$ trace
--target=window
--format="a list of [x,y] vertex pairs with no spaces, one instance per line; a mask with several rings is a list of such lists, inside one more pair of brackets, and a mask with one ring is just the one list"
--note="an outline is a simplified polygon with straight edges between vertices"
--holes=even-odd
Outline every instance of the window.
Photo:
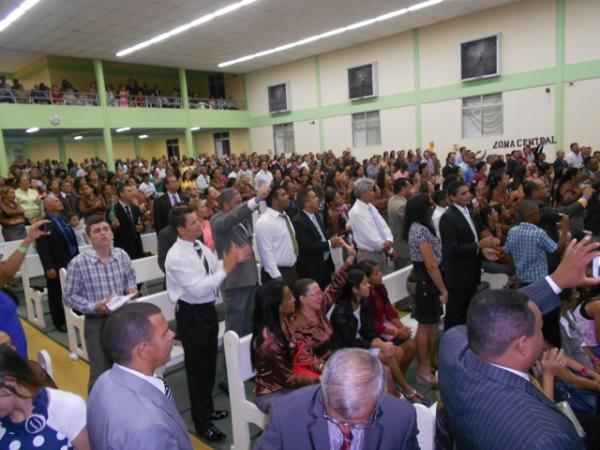
[[285,123],[287,124],[274,125],[273,128],[275,154],[290,153],[295,153],[294,136],[293,123]]
[[269,113],[276,113],[285,112],[289,111],[289,91],[287,83],[284,83],[276,85],[268,86],[268,91]]
[[225,98],[225,88],[224,73],[213,73],[208,76],[209,91],[210,97],[217,99]]
[[462,115],[462,130],[463,138],[471,138],[492,135],[501,135],[503,132],[503,116],[502,93],[463,98]]
[[380,122],[379,111],[373,111],[369,112],[352,114],[353,147],[363,147],[368,146],[381,145],[381,141]]
[[216,154],[219,158],[230,154],[230,141],[229,132],[223,132],[219,133],[214,133],[213,135]]
[[169,158],[174,157],[180,158],[179,157],[179,143],[177,138],[173,139],[166,139],[167,154]]

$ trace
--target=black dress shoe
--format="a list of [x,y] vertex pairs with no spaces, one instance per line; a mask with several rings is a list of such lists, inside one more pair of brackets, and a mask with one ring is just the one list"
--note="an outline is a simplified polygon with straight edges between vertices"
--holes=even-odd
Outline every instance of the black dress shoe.
[[210,422],[207,428],[203,433],[197,433],[200,438],[210,442],[217,442],[225,440],[227,436],[214,425]]
[[209,420],[213,421],[217,420],[221,420],[225,418],[229,415],[228,411],[222,410],[214,410],[209,416]]

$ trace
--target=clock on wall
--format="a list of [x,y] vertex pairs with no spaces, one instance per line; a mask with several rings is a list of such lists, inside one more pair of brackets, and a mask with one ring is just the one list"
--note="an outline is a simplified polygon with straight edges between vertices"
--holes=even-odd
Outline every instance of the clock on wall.
[[58,115],[54,115],[50,117],[50,123],[55,126],[56,126],[60,124],[60,119]]

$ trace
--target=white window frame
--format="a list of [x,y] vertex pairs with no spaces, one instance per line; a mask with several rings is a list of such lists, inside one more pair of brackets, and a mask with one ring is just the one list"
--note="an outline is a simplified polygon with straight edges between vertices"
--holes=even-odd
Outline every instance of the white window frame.
[[294,130],[293,123],[282,123],[284,124],[273,125],[273,132],[274,148],[275,154],[281,154],[283,153],[288,154],[295,153]]
[[[503,98],[502,93],[493,93],[478,96],[466,97],[462,99],[461,117],[462,135],[463,138],[474,138],[488,136],[495,136],[503,134],[504,117],[503,112]],[[501,120],[499,129],[493,130],[486,130],[484,119],[484,112],[491,111],[498,107]],[[478,126],[470,127],[474,130],[469,133],[466,120],[469,114],[473,115],[479,122]],[[499,97],[499,101],[491,102],[487,102],[483,100],[493,100],[493,97]],[[470,105],[464,105],[468,101],[473,101]],[[478,103],[474,102],[478,98]]]
[[377,146],[381,145],[381,126],[380,113],[378,110],[372,111],[352,114],[352,129],[353,147],[360,147]]

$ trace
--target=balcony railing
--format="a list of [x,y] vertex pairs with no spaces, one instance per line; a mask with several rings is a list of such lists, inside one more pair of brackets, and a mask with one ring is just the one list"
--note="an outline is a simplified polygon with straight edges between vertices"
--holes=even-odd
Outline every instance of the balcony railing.
[[89,92],[76,92],[68,91],[68,92],[44,90],[6,90],[0,90],[0,103],[27,104],[67,105],[92,106],[98,106],[98,101],[97,93]]

